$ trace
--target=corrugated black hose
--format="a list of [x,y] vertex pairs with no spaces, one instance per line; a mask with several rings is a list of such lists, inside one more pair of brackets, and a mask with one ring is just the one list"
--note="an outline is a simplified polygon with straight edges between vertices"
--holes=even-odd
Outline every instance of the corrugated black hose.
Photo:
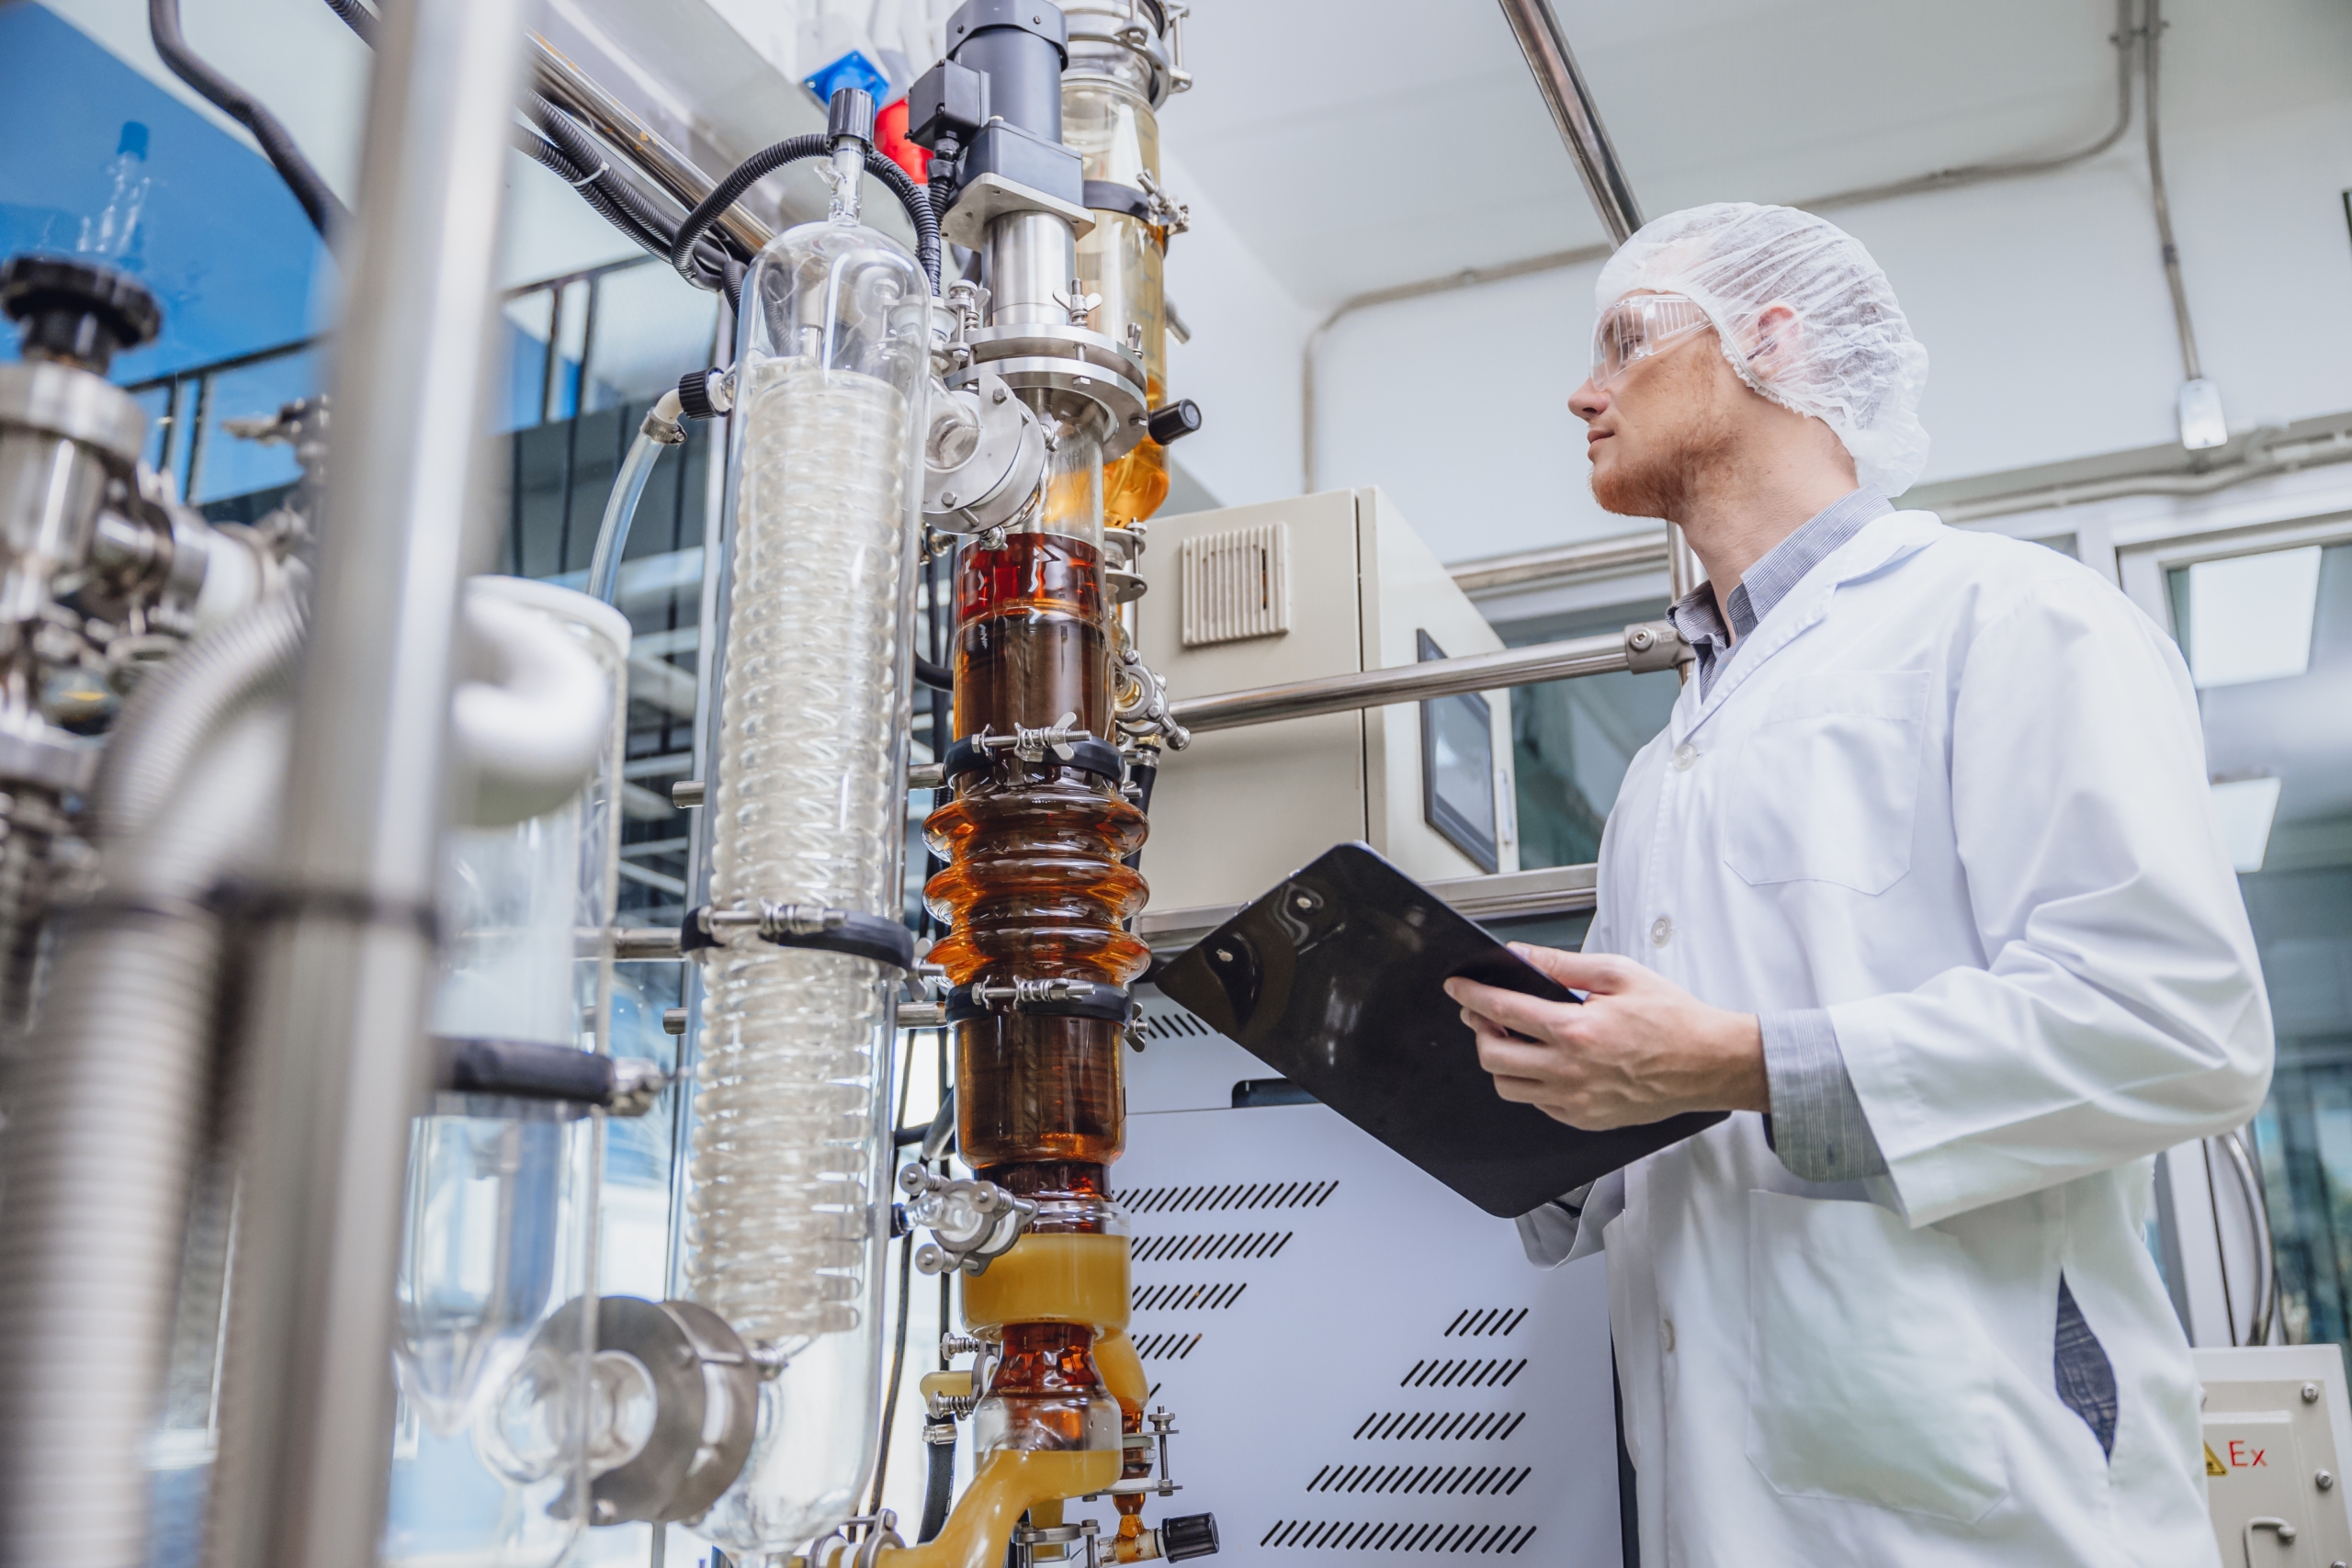
[[348,220],[348,211],[300,150],[281,122],[265,107],[193,52],[181,31],[178,0],[148,0],[151,37],[159,56],[176,76],[250,130],[319,233],[327,238]]
[[[690,253],[724,211],[762,179],[792,163],[831,155],[830,137],[823,132],[789,138],[752,154],[720,180],[708,196],[681,222],[670,259],[688,281],[707,288],[690,268]],[[895,162],[869,146],[864,158],[866,170],[892,192],[916,228],[918,258],[935,294],[939,288],[940,275],[938,223],[926,190],[917,186]]]

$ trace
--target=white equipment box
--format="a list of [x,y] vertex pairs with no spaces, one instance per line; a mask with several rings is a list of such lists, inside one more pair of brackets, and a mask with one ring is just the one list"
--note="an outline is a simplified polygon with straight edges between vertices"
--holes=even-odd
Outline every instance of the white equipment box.
[[2352,1451],[2352,1411],[2347,1404],[2343,1353],[2334,1345],[2197,1349],[2194,1353],[2203,1393],[2202,1422],[2210,1506],[2223,1563],[2232,1568],[2344,1568],[2352,1562],[2352,1515],[2343,1461]]
[[[1182,1491],[1148,1504],[1147,1520],[1207,1510],[1217,1517],[1226,1562],[1394,1563],[1431,1557],[1511,1558],[1550,1568],[1619,1568],[1617,1457],[1605,1280],[1599,1258],[1551,1271],[1527,1265],[1511,1223],[1486,1215],[1319,1104],[1232,1109],[1236,1081],[1267,1077],[1265,1065],[1147,989],[1144,1052],[1127,1057],[1128,1149],[1114,1169],[1118,1199],[1134,1223],[1134,1335],[1158,1404],[1176,1417],[1170,1472]],[[1117,1518],[1106,1503],[1071,1506],[1070,1518],[1094,1517],[1108,1538]]]
[[[1163,761],[1150,808],[1151,838],[1143,861],[1156,912],[1244,903],[1335,843],[1362,839],[1422,882],[1518,869],[1509,692],[1497,690],[1428,704],[1440,719],[1424,741],[1421,705],[1408,704],[1204,734]],[[1153,520],[1144,570],[1150,592],[1137,605],[1140,651],[1177,700],[1500,649],[1501,640],[1378,490],[1367,488]],[[1467,734],[1484,706],[1485,737]]]

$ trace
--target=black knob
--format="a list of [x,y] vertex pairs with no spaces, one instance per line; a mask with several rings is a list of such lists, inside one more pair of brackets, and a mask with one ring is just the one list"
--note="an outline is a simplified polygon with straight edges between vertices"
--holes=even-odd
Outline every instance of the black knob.
[[694,420],[708,420],[717,417],[718,412],[710,397],[709,383],[714,372],[707,369],[690,371],[682,376],[676,389],[683,414]]
[[153,295],[137,280],[118,270],[74,257],[22,254],[0,265],[0,310],[20,324],[24,356],[65,360],[103,375],[115,354],[153,342],[160,329],[163,312]]
[[1218,1535],[1214,1515],[1203,1514],[1166,1517],[1159,1528],[1163,1559],[1175,1562],[1214,1554],[1219,1551]]
[[1147,428],[1153,440],[1165,446],[1182,437],[1196,432],[1202,427],[1202,415],[1196,403],[1187,398],[1151,412],[1148,418]]
[[830,144],[837,145],[843,137],[853,138],[869,148],[874,141],[876,112],[873,97],[863,89],[844,85],[834,92],[829,103],[827,137]]

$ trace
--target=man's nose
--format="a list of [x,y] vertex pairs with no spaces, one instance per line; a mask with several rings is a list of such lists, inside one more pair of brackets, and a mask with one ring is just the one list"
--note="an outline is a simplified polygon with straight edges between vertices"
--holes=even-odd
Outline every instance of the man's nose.
[[1567,406],[1578,418],[1588,423],[1599,417],[1609,405],[1608,395],[1589,378],[1571,393]]

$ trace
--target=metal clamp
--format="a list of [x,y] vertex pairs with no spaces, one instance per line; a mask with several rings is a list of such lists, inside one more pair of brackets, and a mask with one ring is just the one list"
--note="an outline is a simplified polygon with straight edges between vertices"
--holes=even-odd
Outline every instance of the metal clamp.
[[[904,1550],[905,1543],[896,1531],[897,1516],[894,1510],[883,1509],[875,1514],[852,1517],[809,1544],[801,1557],[808,1568],[875,1568],[883,1551]],[[863,1539],[853,1544],[846,1532],[856,1528],[864,1529]]]
[[1129,988],[1105,982],[1067,977],[1015,977],[1002,980],[980,981],[950,989],[944,1001],[944,1020],[950,1024],[987,1016],[1009,1014],[1099,1019],[1122,1023],[1131,1021],[1136,1007]]
[[1116,783],[1125,772],[1115,747],[1084,731],[1069,728],[1076,716],[1068,714],[1060,723],[1044,729],[1017,728],[1013,736],[997,736],[985,729],[979,735],[955,741],[942,762],[942,783],[952,784],[964,773],[979,771],[1004,758],[1041,765],[1050,753],[1055,764],[1091,773]]
[[1000,375],[982,369],[969,387],[933,395],[932,418],[924,442],[924,513],[927,521],[950,534],[973,535],[1012,523],[1035,507],[1041,494],[1047,459],[1046,433],[1034,412],[1012,394]]
[[689,911],[681,924],[680,949],[684,954],[719,946],[728,931],[746,931],[770,944],[830,952],[875,961],[906,971],[915,964],[913,933],[902,923],[888,918],[829,907],[760,900],[753,908],[720,909],[705,906]]
[[1636,673],[1668,671],[1692,660],[1696,652],[1669,620],[1633,624],[1625,628],[1623,635],[1627,670]]
[[956,1270],[976,1276],[985,1272],[989,1262],[1012,1247],[1038,1211],[1036,1201],[1017,1196],[995,1183],[982,1179],[956,1179],[936,1176],[917,1163],[902,1167],[898,1183],[908,1196],[907,1215],[910,1224],[931,1230],[933,1239],[915,1250],[914,1266],[927,1276]]
[[1122,734],[1132,739],[1156,735],[1163,739],[1170,750],[1182,750],[1189,747],[1192,733],[1173,718],[1163,678],[1148,665],[1139,653],[1123,639],[1118,657],[1116,712],[1115,723]]

